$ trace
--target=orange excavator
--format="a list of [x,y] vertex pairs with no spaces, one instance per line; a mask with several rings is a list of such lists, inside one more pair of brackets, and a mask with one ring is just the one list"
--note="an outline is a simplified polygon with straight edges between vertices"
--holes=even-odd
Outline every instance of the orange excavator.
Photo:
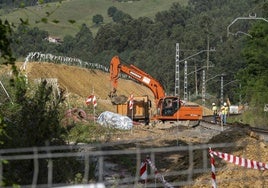
[[119,56],[114,56],[110,63],[110,78],[112,86],[112,90],[109,95],[113,104],[118,104],[126,102],[128,98],[117,95],[118,80],[120,76],[120,73],[123,73],[130,77],[136,81],[146,86],[153,92],[155,100],[156,112],[152,115],[150,119],[156,121],[163,121],[161,122],[170,121],[179,121],[177,120],[183,121],[188,120],[193,121],[197,121],[202,119],[202,114],[203,112],[202,107],[196,104],[188,104],[181,101],[179,97],[175,96],[166,96],[164,90],[162,86],[158,81],[148,74],[133,65],[125,65],[121,63]]

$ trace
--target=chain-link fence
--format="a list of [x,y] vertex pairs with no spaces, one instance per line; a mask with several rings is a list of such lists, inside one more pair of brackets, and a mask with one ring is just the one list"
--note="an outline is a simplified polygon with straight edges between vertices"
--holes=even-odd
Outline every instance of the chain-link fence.
[[[219,150],[227,150],[237,151],[244,147],[228,143],[216,144],[180,145],[166,147],[154,147],[146,148],[140,147],[138,143],[123,142],[119,143],[111,143],[90,145],[86,144],[62,146],[53,146],[28,148],[8,149],[0,150],[0,157],[1,161],[8,161],[7,164],[0,163],[0,175],[1,181],[5,180],[5,176],[8,171],[8,167],[14,163],[20,168],[23,164],[28,163],[28,168],[32,170],[29,177],[27,174],[28,184],[20,186],[23,187],[51,187],[72,185],[79,184],[102,183],[107,187],[164,187],[163,182],[156,178],[156,174],[161,174],[162,178],[174,187],[189,186],[196,184],[195,179],[203,174],[207,174],[207,178],[198,181],[198,185],[205,187],[211,187],[211,179],[210,172],[211,170],[209,152],[209,148],[216,148]],[[142,183],[140,177],[140,171],[141,163],[148,157],[157,169],[157,173],[155,169],[149,168],[146,184]],[[67,169],[72,172],[69,180],[65,179],[66,171],[62,175],[58,173],[58,168]],[[216,171],[220,171],[226,168],[225,163],[219,164]],[[259,181],[264,181],[263,177],[257,176],[253,178]],[[227,180],[229,181],[242,181],[234,177]],[[74,161],[79,166],[78,170],[74,170]],[[243,169],[235,167],[231,170],[243,171]],[[243,180],[245,182],[251,178],[244,177]],[[218,180],[219,183],[226,180]],[[66,163],[57,163],[60,161]],[[53,177],[58,175],[58,178]]]

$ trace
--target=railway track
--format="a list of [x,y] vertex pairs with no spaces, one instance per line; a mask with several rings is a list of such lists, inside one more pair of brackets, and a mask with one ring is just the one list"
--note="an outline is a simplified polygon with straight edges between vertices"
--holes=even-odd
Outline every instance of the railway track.
[[218,131],[224,131],[231,128],[231,126],[229,125],[224,125],[212,123],[204,120],[203,120],[201,121],[200,122],[200,126],[207,129],[212,129]]
[[238,123],[230,124],[223,126],[220,124],[216,124],[211,122],[211,117],[208,117],[196,123],[197,122],[192,122],[192,126],[184,122],[181,125],[178,121],[174,122],[164,122],[149,126],[144,124],[139,124],[135,125],[133,130],[127,134],[125,133],[116,135],[116,137],[113,141],[124,144],[128,143],[137,143],[147,145],[145,144],[156,143],[161,142],[161,140],[171,140],[175,138],[183,143],[180,144],[191,143],[207,143],[214,137],[218,135],[225,135],[227,130],[227,136],[233,132],[240,132],[241,135],[242,131],[246,136],[250,136],[268,143],[268,129],[252,127]]
[[[268,142],[268,129],[256,127],[249,127],[250,131],[256,134],[256,135],[253,136],[256,136],[257,135],[258,138],[266,142]],[[250,134],[252,135],[254,134]]]
[[[217,135],[220,134],[225,131],[239,131],[239,129],[244,130],[242,131],[248,130],[248,134],[252,136],[265,141],[266,142],[268,142],[268,129],[254,127],[250,127],[250,126],[237,123],[230,123],[226,125],[221,125],[219,122],[216,124],[212,122],[213,118],[213,116],[204,116],[202,120],[198,121],[191,122],[187,121],[159,122],[151,127],[137,125],[136,130],[139,130],[145,132],[150,132],[150,136],[154,139],[155,139],[155,134],[158,139],[162,134],[165,138],[168,134],[169,136],[173,135],[177,135],[186,136],[187,133],[187,137],[204,138]],[[162,131],[164,132],[159,132]]]
[[[221,124],[216,124],[212,123],[213,116],[204,116],[203,120],[200,121],[200,126],[204,127],[205,128],[217,130],[222,131],[226,131],[224,130],[230,129],[234,127],[238,128],[240,127],[236,125],[238,124],[228,124],[224,126],[220,125]],[[262,140],[266,142],[268,142],[268,128],[264,128],[248,126],[249,132],[250,130],[250,135],[257,137]],[[238,114],[233,114],[232,116],[236,115],[240,115]],[[243,127],[245,126],[241,125],[239,126],[243,126]]]
[[256,132],[263,133],[264,134],[268,134],[268,129],[261,128],[255,127],[250,127],[250,130]]

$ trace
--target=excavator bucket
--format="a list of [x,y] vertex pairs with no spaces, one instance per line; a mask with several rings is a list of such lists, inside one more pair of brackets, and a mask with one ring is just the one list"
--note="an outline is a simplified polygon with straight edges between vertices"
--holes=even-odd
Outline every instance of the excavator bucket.
[[113,105],[124,104],[127,102],[128,99],[129,98],[123,95],[118,95],[120,96],[111,96],[111,101]]

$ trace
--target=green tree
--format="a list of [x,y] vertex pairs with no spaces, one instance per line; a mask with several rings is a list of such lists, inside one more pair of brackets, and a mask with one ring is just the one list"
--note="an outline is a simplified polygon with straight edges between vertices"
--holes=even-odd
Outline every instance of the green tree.
[[[11,45],[10,47],[11,42],[10,37],[11,39],[12,29],[8,21],[2,22],[1,18],[0,20],[0,34],[1,32],[0,39],[0,66],[5,65],[11,65],[12,69],[14,75],[18,75],[18,71],[16,69],[15,63],[15,59],[12,54]],[[2,145],[6,143],[5,142],[3,137],[6,137],[7,135],[6,131],[7,123],[8,123],[4,113],[0,112],[0,144],[2,149]],[[4,182],[0,182],[0,186],[4,185]],[[2,166],[3,161],[1,160],[0,162]],[[0,106],[1,108],[1,104]]]
[[11,37],[12,29],[8,21],[3,22],[0,18],[0,34],[1,32],[0,39],[0,65],[7,65],[9,64],[14,65],[15,63],[15,59],[13,56],[11,46]]
[[174,3],[171,8],[167,11],[158,12],[155,17],[157,22],[161,22],[167,26],[167,27],[171,27],[174,25],[178,24],[185,27],[187,19],[189,19],[192,14],[187,8],[183,7],[178,3]]
[[97,54],[107,50],[117,50],[117,47],[119,38],[117,30],[118,26],[111,24],[107,24],[105,25],[100,27],[94,41],[95,45],[94,46],[94,54]]
[[93,35],[91,31],[86,24],[82,24],[81,27],[81,28],[77,34],[74,37],[70,35],[65,36],[63,40],[62,44],[57,47],[59,53],[65,56],[72,57],[76,57],[82,60],[87,61],[92,61],[93,57],[92,52],[93,54],[94,40]]
[[104,19],[102,15],[101,14],[98,14],[94,15],[92,20],[94,24],[95,23],[97,25],[101,24],[102,22],[103,24]]
[[247,97],[248,102],[251,101],[257,106],[261,106],[265,103],[267,103],[268,97],[268,63],[267,65],[268,57],[267,51],[268,49],[268,24],[259,22],[251,31],[250,34],[253,38],[248,38],[247,43],[243,51],[243,55],[245,56],[246,62],[246,67],[242,70],[240,72],[239,76],[242,80],[242,84],[244,87],[244,93]]
[[[11,42],[10,37],[12,30],[10,25],[7,21],[3,22],[0,18],[0,34],[1,32],[0,39],[0,66],[5,65],[11,65],[14,74],[17,75],[18,73],[16,69],[15,63],[15,59],[12,54],[12,51],[10,45]],[[6,135],[5,132],[6,123],[6,119],[3,113],[0,113],[0,137]],[[3,144],[5,140],[1,139],[0,139],[0,144]],[[0,182],[0,186],[2,183],[3,182]],[[2,162],[1,160],[0,162]]]
[[112,6],[108,8],[107,13],[109,17],[113,17],[113,16],[115,13],[116,11],[117,13],[118,9],[116,7]]
[[90,61],[93,59],[92,54],[92,50],[94,46],[94,40],[93,35],[91,31],[86,24],[82,24],[80,31],[75,35],[74,42],[75,42],[74,45],[73,49],[71,53],[74,57],[78,57],[83,60],[86,61]]
[[[8,121],[2,122],[0,121],[5,133],[0,135],[0,139],[5,143],[0,147],[3,149],[8,148],[31,147],[51,145],[64,145],[65,143],[64,139],[67,131],[60,125],[62,105],[64,100],[63,91],[57,92],[53,89],[53,87],[44,80],[38,86],[27,84],[24,76],[21,74],[14,79],[13,86],[14,89],[11,93],[13,100],[13,104],[9,101],[4,101],[0,107],[0,114]],[[5,179],[5,185],[12,185],[13,183],[25,185],[31,183],[34,171],[33,168],[32,160],[14,161],[10,161],[6,164],[4,164],[3,172]],[[62,159],[60,160],[53,160],[53,183],[61,183],[69,180],[73,178],[79,167],[77,161],[72,159]],[[44,159],[39,159],[39,171],[38,184],[42,184],[47,183],[47,169],[48,161]]]
[[[53,91],[52,86],[49,86],[46,81],[41,82],[38,88],[29,90],[29,85],[26,85],[25,79],[23,77],[19,77],[14,84],[15,84],[16,90],[15,94],[14,105],[9,108],[6,106],[5,110],[10,109],[10,114],[7,118],[14,124],[7,129],[7,133],[14,138],[11,140],[7,139],[5,143],[5,147],[8,148],[16,146],[17,147],[22,147],[43,146],[47,143],[50,143],[51,145],[60,144],[64,144],[63,139],[64,129],[60,125],[60,105],[64,100],[62,91],[58,96],[57,92]],[[20,122],[15,124],[14,122]]]
[[[61,105],[64,100],[63,91],[59,93],[54,91],[52,87],[46,81],[42,81],[35,89],[31,84],[27,83],[26,78],[22,73],[18,71],[15,65],[15,58],[12,57],[12,51],[10,46],[11,42],[12,30],[8,22],[3,23],[0,19],[1,38],[0,36],[1,65],[12,65],[12,75],[5,78],[5,83],[10,83],[9,88],[9,94],[11,95],[12,101],[1,97],[0,106],[0,137],[1,149],[19,147],[26,147],[52,145],[65,145],[64,138],[66,132],[64,128],[60,126],[60,117]],[[31,184],[31,180],[33,176],[33,165],[31,160],[27,161],[9,161],[8,163],[2,164],[3,166],[4,182],[0,182],[0,186],[11,185],[15,183],[20,184]],[[58,160],[54,160],[54,170],[55,174],[53,182],[60,182],[69,180],[73,177],[76,164],[72,165],[76,161]],[[46,171],[47,167],[47,160],[39,160],[39,172],[38,183],[46,183],[47,181]]]
[[70,35],[66,35],[63,40],[62,44],[59,47],[59,52],[63,55],[68,56],[68,54],[70,54],[74,48],[75,43],[75,39],[74,37]]
[[[54,91],[52,87],[45,81],[42,81],[41,84],[36,87],[26,82],[26,78],[14,67],[13,75],[5,78],[3,81],[7,84],[9,78],[11,84],[8,86],[9,92],[13,100],[6,100],[1,97],[0,106],[0,139],[1,149],[19,147],[27,147],[51,145],[63,145],[65,144],[64,140],[66,132],[64,128],[60,126],[60,117],[61,105],[64,99],[62,90],[60,93]],[[32,160],[15,161],[1,162],[3,166],[3,178],[4,182],[0,182],[0,186],[10,186],[14,184],[31,184],[34,170],[34,166]],[[70,158],[69,159],[53,160],[53,183],[60,183],[72,180],[75,174],[81,171],[79,162]],[[45,159],[39,159],[38,162],[39,169],[38,178],[38,184],[43,184],[47,183],[47,171],[48,161]],[[14,65],[13,58],[9,61],[5,60],[10,57],[4,56],[4,63]],[[8,42],[6,47],[3,51],[7,50],[9,44]]]
[[49,35],[47,31],[40,30],[40,29],[36,27],[32,28],[27,25],[23,24],[20,24],[17,29],[14,33],[12,38],[14,39],[14,40],[12,44],[12,50],[16,57],[21,57],[21,56],[25,57],[27,56],[29,52],[39,51],[45,53],[47,52],[47,47],[49,43],[46,39],[47,39]]
[[119,10],[115,12],[112,18],[114,22],[118,22],[116,23],[121,22],[125,20],[129,20],[133,18],[128,14],[123,12],[124,11]]

